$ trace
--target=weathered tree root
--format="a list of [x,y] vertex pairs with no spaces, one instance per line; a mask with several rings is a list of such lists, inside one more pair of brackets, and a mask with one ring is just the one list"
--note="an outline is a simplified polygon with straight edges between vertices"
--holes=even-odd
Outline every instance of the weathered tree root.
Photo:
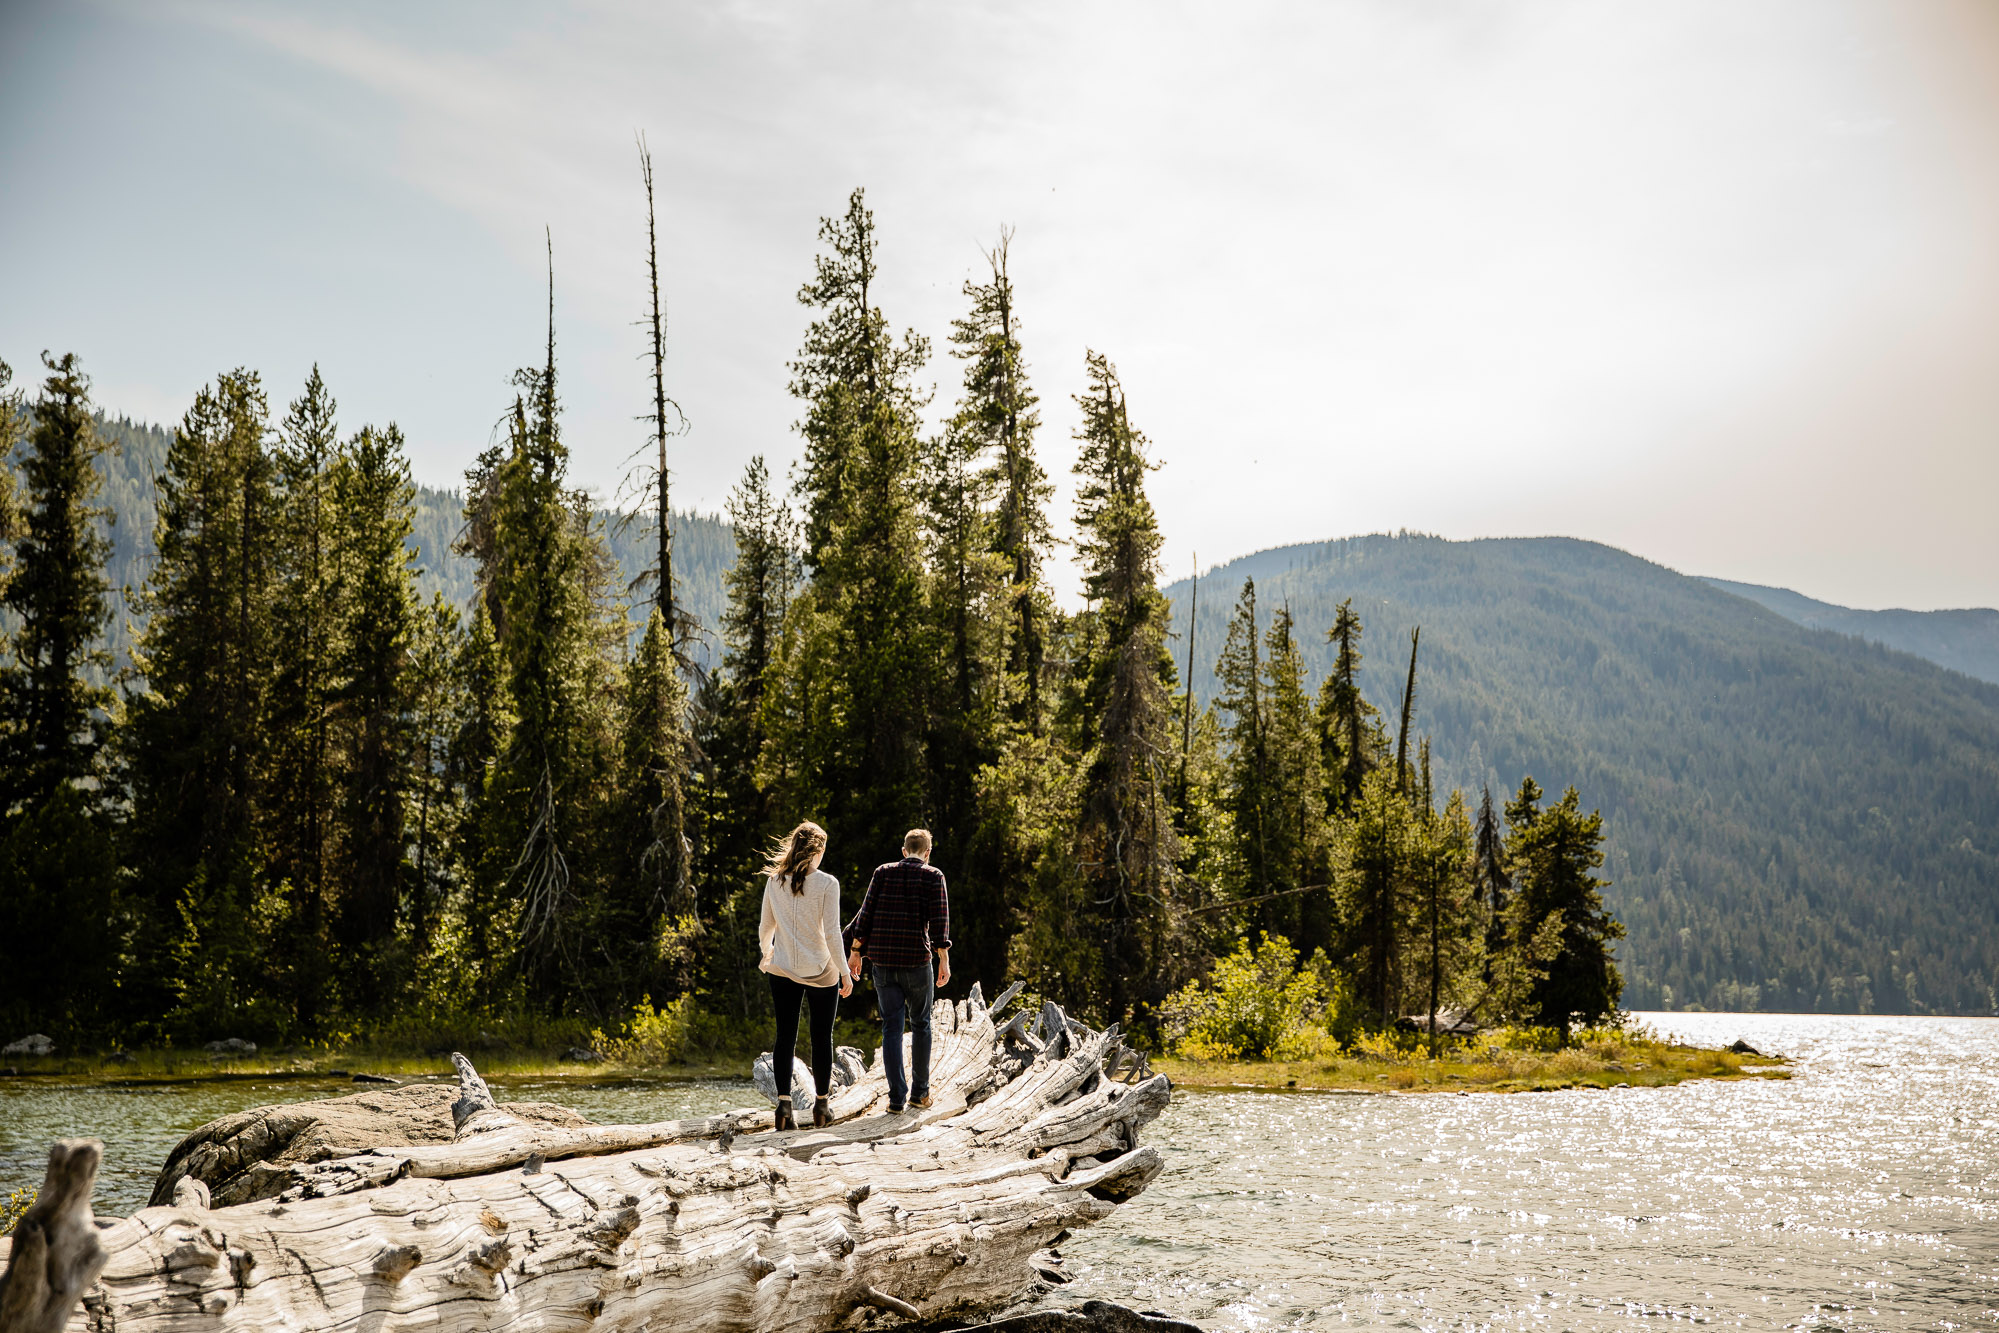
[[[977,994],[963,1004],[939,1003],[933,1012],[932,1108],[888,1117],[882,1061],[833,1100],[841,1121],[829,1130],[772,1133],[766,1109],[657,1125],[555,1127],[524,1122],[498,1107],[471,1064],[459,1057],[458,1139],[272,1170],[277,1198],[206,1210],[193,1188],[94,1235],[108,1255],[100,1283],[68,1326],[93,1333],[256,1329],[316,1333],[354,1325],[375,1333],[404,1329],[650,1329],[652,1333],[771,1333],[857,1327],[886,1313],[924,1323],[1013,1304],[1037,1285],[1031,1259],[1065,1232],[1101,1218],[1157,1177],[1162,1160],[1135,1136],[1171,1099],[1166,1079],[1121,1085],[1108,1076],[1123,1052],[1115,1031],[1093,1032],[1046,1005],[1039,1016],[1038,1051],[1000,1033]],[[74,1280],[53,1322],[21,1322],[0,1313],[0,1333],[55,1333],[81,1288]],[[88,1187],[59,1186],[53,1156],[48,1201],[69,1198],[88,1226]],[[31,1238],[19,1250],[20,1267],[48,1266]],[[27,1288],[10,1279],[4,1310]]]

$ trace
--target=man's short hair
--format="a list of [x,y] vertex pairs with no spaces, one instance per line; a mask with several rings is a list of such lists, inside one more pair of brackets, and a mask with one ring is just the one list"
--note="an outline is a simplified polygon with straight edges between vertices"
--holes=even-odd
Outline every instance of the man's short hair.
[[927,857],[932,848],[932,836],[927,829],[911,829],[904,837],[902,847],[904,855],[918,855]]

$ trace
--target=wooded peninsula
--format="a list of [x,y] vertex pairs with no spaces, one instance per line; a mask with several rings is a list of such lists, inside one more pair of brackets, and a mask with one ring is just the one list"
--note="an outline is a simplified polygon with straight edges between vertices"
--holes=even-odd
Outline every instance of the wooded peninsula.
[[[347,427],[317,369],[280,413],[254,370],[221,372],[185,412],[157,479],[156,562],[132,589],[131,661],[113,667],[101,466],[106,445],[76,356],[51,357],[32,402],[1,365],[0,598],[8,629],[0,711],[0,1025],[72,1048],[186,1048],[224,1037],[300,1047],[613,1046],[660,1063],[754,1041],[769,1001],[756,971],[760,867],[772,836],[809,817],[832,833],[826,861],[851,901],[911,826],[929,827],[952,893],[955,991],[1015,981],[1164,1057],[1289,1060],[1440,1043],[1439,1028],[1538,1030],[1558,1047],[1618,1014],[1617,924],[1600,900],[1603,823],[1576,792],[1436,790],[1422,724],[1422,634],[1388,645],[1404,687],[1393,701],[1362,697],[1363,624],[1348,603],[1330,624],[1301,624],[1242,584],[1220,645],[1178,631],[1159,583],[1160,532],[1145,486],[1155,460],[1109,356],[1091,350],[1074,408],[1076,552],[1087,604],[1066,612],[1049,592],[1052,484],[1036,456],[1043,409],[1031,387],[1003,231],[947,337],[962,385],[940,429],[925,426],[931,343],[876,308],[876,226],[860,190],[830,219],[799,299],[811,318],[790,372],[804,454],[785,487],[754,457],[726,505],[737,547],[720,624],[701,624],[675,593],[667,450],[682,426],[666,387],[657,262],[652,265],[647,504],[628,519],[657,527],[653,567],[627,585],[590,498],[567,479],[553,298],[540,364],[516,372],[501,440],[467,470],[457,551],[477,564],[471,604],[418,596],[411,468],[395,424]],[[1302,635],[1330,640],[1336,666],[1314,684],[1298,650]],[[1213,662],[1223,691],[1203,709],[1188,682]]]

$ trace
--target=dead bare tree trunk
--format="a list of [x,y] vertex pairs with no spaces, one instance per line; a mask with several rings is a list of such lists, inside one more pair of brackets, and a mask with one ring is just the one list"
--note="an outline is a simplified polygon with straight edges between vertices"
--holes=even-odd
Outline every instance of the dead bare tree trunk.
[[[882,1061],[835,1098],[832,1129],[773,1133],[765,1109],[647,1126],[557,1126],[529,1123],[500,1108],[462,1056],[454,1142],[393,1148],[270,1171],[275,1198],[205,1211],[193,1187],[91,1236],[87,1200],[97,1152],[90,1143],[80,1186],[52,1162],[46,1227],[103,1246],[102,1279],[67,1326],[82,1333],[369,1330],[601,1329],[683,1333],[770,1333],[857,1327],[883,1312],[923,1320],[1007,1306],[1034,1289],[1033,1258],[1063,1232],[1098,1220],[1148,1185],[1163,1163],[1135,1134],[1167,1106],[1171,1089],[1117,1038],[1073,1023],[1053,1004],[998,1028],[976,991],[968,1001],[936,1005],[931,1109],[888,1117]],[[39,1231],[16,1243],[0,1333],[55,1333],[97,1270],[89,1260],[66,1259],[60,1280],[18,1276],[55,1270]],[[40,1314],[15,1318],[16,1294]]]

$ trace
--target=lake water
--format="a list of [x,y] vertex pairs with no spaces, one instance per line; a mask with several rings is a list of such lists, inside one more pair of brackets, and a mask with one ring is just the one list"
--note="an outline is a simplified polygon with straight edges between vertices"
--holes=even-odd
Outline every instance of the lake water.
[[[1166,1156],[1167,1170],[1142,1197],[1062,1247],[1078,1279],[1052,1298],[1059,1305],[1094,1295],[1172,1313],[1218,1330],[1369,1325],[1430,1329],[1624,1329],[1677,1321],[1760,1329],[1999,1329],[1999,1020],[1675,1014],[1640,1016],[1658,1029],[1716,1045],[1739,1038],[1798,1059],[1793,1080],[1511,1095],[1374,1095],[1185,1091],[1143,1137]],[[142,1201],[153,1170],[183,1132],[228,1109],[335,1092],[334,1084],[192,1084],[162,1091],[64,1090],[0,1083],[0,1191],[36,1181],[50,1139],[87,1131],[108,1141],[101,1210],[114,1213]],[[602,1120],[654,1119],[745,1104],[745,1083],[588,1085],[549,1081],[500,1086],[503,1097],[558,1099]]]

